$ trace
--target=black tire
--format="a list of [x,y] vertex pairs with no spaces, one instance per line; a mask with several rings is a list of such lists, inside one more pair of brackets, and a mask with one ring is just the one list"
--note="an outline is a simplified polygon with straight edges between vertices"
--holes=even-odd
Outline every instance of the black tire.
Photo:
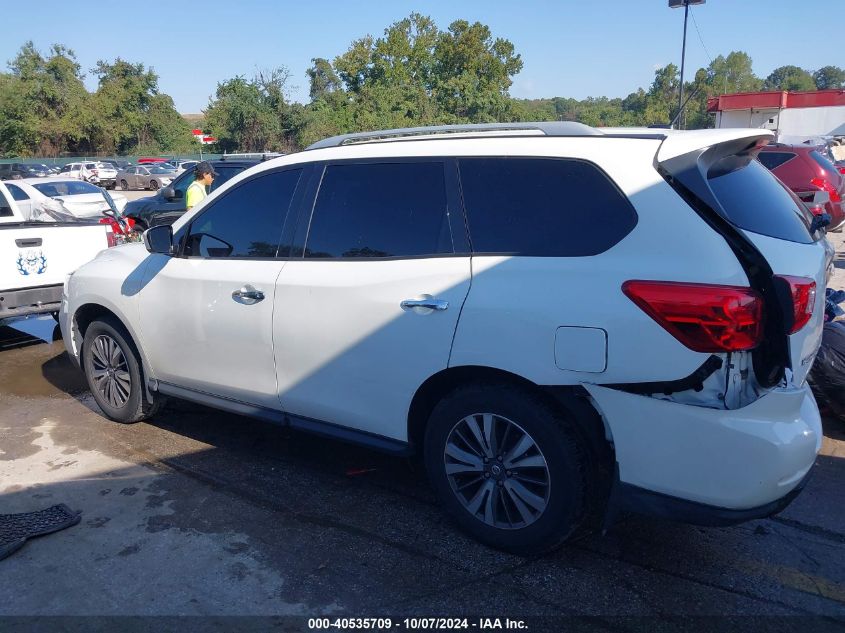
[[[156,414],[163,402],[161,396],[153,393],[153,402],[148,402],[145,395],[144,378],[138,353],[126,329],[113,317],[104,317],[91,323],[85,333],[82,351],[82,367],[91,392],[106,417],[117,422],[129,424],[144,420]],[[128,374],[129,394],[123,403],[111,401],[98,386],[94,378],[95,366],[97,355],[94,349],[104,337],[113,342],[123,355],[117,365],[121,368],[121,374]]]
[[129,186],[127,181],[124,179],[123,178],[120,182],[121,189],[124,191],[125,191],[129,190]]
[[159,183],[155,180],[151,180],[150,183],[150,189],[154,191],[158,190],[159,188]]
[[[530,390],[512,384],[469,384],[450,393],[435,406],[427,425],[424,443],[424,458],[429,478],[440,501],[461,528],[476,539],[495,548],[522,555],[532,555],[550,550],[561,544],[579,528],[586,514],[587,462],[581,443],[570,421],[565,420],[560,412]],[[484,495],[485,502],[497,495],[493,503],[497,516],[516,521],[505,527],[490,524],[470,510],[458,495],[477,496],[472,486],[459,493],[453,488],[456,478],[465,476],[464,482],[476,476],[475,472],[465,475],[453,475],[451,482],[446,470],[447,464],[446,447],[450,437],[454,440],[453,429],[461,430],[462,421],[488,412],[498,417],[496,424],[502,436],[502,424],[526,433],[535,444],[530,450],[546,460],[544,470],[516,467],[506,473],[512,487],[523,476],[547,480],[547,488],[531,488],[546,498],[546,505],[531,522],[521,521],[508,486],[501,469],[496,473],[490,473],[491,464],[484,465],[485,472],[479,481],[477,490],[484,486],[493,486],[492,490]],[[499,437],[496,442],[504,442],[504,454],[514,442],[508,437]],[[520,455],[514,455],[511,464],[523,461]]]

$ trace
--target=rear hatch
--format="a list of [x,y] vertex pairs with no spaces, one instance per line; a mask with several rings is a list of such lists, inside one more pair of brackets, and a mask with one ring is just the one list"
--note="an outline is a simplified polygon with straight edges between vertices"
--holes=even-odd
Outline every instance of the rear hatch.
[[667,181],[697,212],[699,216],[726,239],[745,270],[751,287],[764,297],[764,339],[753,353],[754,372],[761,387],[771,387],[791,374],[794,384],[803,385],[821,341],[827,271],[833,257],[822,231],[812,231],[812,217],[797,197],[755,159],[760,148],[772,135],[760,130],[720,130],[669,134],[658,152],[658,169]]

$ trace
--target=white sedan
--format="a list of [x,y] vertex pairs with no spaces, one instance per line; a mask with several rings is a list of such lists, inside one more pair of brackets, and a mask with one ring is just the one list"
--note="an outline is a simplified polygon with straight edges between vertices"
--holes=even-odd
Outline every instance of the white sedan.
[[[6,184],[24,217],[33,219],[45,211],[49,211],[69,213],[78,218],[100,218],[109,205],[101,188],[84,181],[54,177],[55,178],[32,178],[10,181]],[[114,192],[111,196],[118,211],[122,214],[127,202],[126,197]]]

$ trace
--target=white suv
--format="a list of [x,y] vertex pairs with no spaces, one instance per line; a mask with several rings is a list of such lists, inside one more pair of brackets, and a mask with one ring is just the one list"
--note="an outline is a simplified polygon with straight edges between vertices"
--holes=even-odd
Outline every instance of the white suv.
[[598,130],[574,123],[463,126],[387,131],[326,139],[304,151],[260,164],[236,176],[172,225],[147,230],[144,243],[111,249],[77,271],[67,284],[60,322],[68,351],[81,365],[100,408],[113,420],[132,423],[155,414],[164,396],[185,399],[399,454],[422,453],[434,489],[459,524],[483,542],[518,553],[542,551],[564,540],[589,519],[634,510],[715,526],[777,513],[799,492],[823,439],[819,413],[805,379],[820,343],[826,275],[832,259],[827,240],[795,197],[754,158],[769,132],[737,129],[682,132],[629,129]]

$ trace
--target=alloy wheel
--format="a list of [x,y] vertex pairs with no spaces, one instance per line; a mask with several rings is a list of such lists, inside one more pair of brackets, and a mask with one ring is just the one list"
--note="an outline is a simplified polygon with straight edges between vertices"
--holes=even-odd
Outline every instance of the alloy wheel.
[[110,406],[119,409],[126,405],[131,395],[131,379],[127,362],[123,352],[117,342],[111,337],[107,335],[99,335],[92,343],[92,377],[94,386]]
[[520,529],[532,524],[541,517],[549,502],[551,481],[548,465],[542,452],[532,436],[516,423],[504,417],[491,413],[479,413],[464,417],[454,426],[448,436],[443,456],[446,475],[453,492],[463,507],[477,519],[489,526],[501,529]]

